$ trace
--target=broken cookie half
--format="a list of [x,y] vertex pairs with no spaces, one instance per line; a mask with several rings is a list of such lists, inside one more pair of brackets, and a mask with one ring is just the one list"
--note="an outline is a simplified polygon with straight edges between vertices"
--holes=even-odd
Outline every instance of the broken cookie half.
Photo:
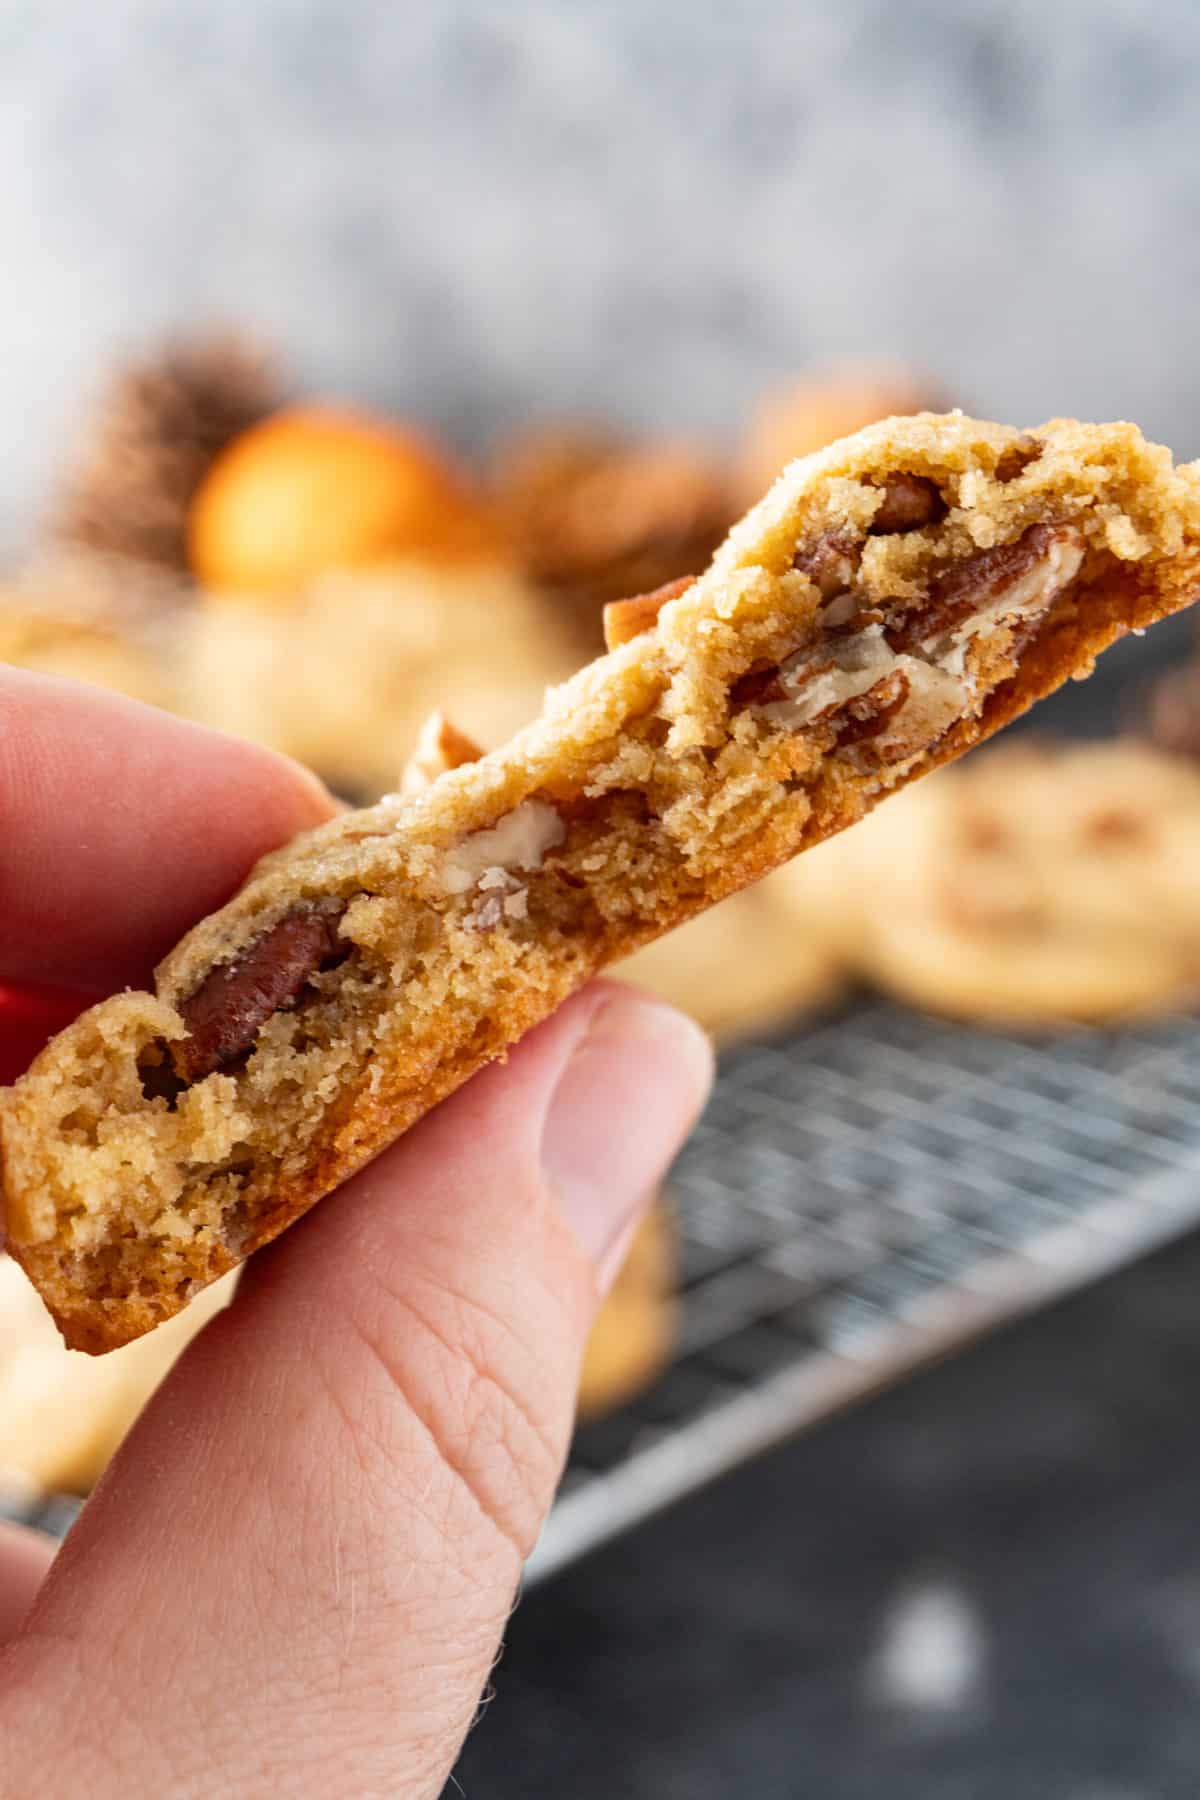
[[8,1239],[72,1346],[101,1351],[146,1331],[306,1210],[600,969],[861,817],[884,796],[985,738],[1069,676],[1084,676],[1108,643],[1191,602],[1200,586],[1200,480],[1129,426],[1054,422],[1034,432],[929,414],[883,422],[791,466],[693,583],[613,609],[609,653],[549,694],[542,716],[502,749],[323,827],[264,859],[232,902],[192,931],[158,969],[155,993],[121,995],[94,1008],[57,1037],[0,1104]]

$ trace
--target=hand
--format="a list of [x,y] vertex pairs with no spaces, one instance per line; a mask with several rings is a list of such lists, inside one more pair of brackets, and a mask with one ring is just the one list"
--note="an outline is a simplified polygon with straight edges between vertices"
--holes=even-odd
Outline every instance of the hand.
[[[0,1540],[0,1734],[12,1792],[439,1795],[494,1661],[524,1563],[549,1506],[568,1443],[582,1343],[640,1212],[701,1106],[711,1070],[707,1041],[681,1015],[614,984],[596,983],[425,1119],[393,1148],[251,1262],[232,1307],[203,1330],[139,1421],[57,1557],[35,1535],[10,1529]],[[32,979],[99,991],[148,979],[153,962],[196,917],[223,902],[259,853],[330,813],[329,797],[302,771],[266,753],[73,685],[0,671],[0,982]]]

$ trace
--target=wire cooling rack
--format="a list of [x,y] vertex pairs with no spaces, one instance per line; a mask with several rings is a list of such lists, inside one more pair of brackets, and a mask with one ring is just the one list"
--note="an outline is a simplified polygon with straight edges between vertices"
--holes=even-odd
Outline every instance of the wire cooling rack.
[[[1200,1022],[1173,1020],[1134,1030],[1021,1039],[939,1022],[882,1003],[864,1004],[793,1035],[746,1046],[724,1058],[713,1101],[672,1173],[684,1291],[677,1358],[657,1382],[623,1410],[579,1429],[556,1506],[528,1569],[530,1582],[547,1575],[789,1433],[999,1322],[1101,1274],[1200,1220]],[[74,1517],[75,1503],[26,1495],[7,1510],[62,1533]]]
[[1200,1220],[1200,1023],[1178,1019],[1135,1030],[1022,1039],[940,1022],[881,1003],[856,1008],[805,1032],[745,1048],[725,1058],[713,1101],[673,1172],[684,1286],[679,1355],[658,1382],[620,1413],[579,1429],[559,1498],[528,1571],[540,1579],[773,1442],[996,1324],[1104,1273]]

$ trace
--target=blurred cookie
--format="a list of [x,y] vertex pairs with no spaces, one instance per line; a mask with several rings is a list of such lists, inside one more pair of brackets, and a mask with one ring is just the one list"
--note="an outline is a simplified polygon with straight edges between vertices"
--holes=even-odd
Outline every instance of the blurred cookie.
[[554,595],[573,620],[581,645],[590,653],[601,648],[600,610],[605,602],[652,589],[682,576],[701,572],[735,516],[724,471],[708,455],[688,443],[665,440],[637,443],[600,432],[560,428],[532,433],[503,448],[494,463],[493,488],[498,515],[514,553],[534,581]]
[[1200,993],[1200,771],[1149,747],[1127,741],[1069,746],[1016,742],[910,789],[847,835],[840,849],[843,891],[856,896],[853,910],[858,968],[881,988],[919,1005],[964,1018],[1013,1026],[1109,1021],[1189,1007]]
[[578,1404],[579,1417],[593,1417],[623,1404],[657,1376],[669,1359],[677,1330],[676,1271],[673,1229],[661,1200],[641,1221],[621,1271],[597,1315],[586,1348],[581,1374]]
[[941,401],[932,383],[899,363],[846,360],[812,373],[793,384],[777,388],[762,398],[752,415],[737,459],[735,479],[739,496],[757,496],[770,486],[787,464],[883,418],[940,409]]
[[176,583],[126,576],[108,558],[74,557],[35,565],[0,588],[0,662],[42,673],[79,679],[151,704],[170,708],[176,701],[175,667],[177,652]]
[[196,1304],[155,1333],[100,1359],[66,1349],[48,1312],[18,1264],[0,1253],[0,1490],[12,1477],[43,1490],[88,1491],[146,1402],[190,1339],[231,1298],[236,1277],[228,1276],[197,1297]]
[[336,789],[354,797],[374,796],[394,786],[422,722],[441,703],[472,723],[491,742],[501,742],[540,711],[545,688],[567,678],[576,662],[569,645],[527,583],[503,562],[450,564],[410,559],[372,570],[334,572],[309,585],[283,609],[248,607],[236,600],[207,595],[190,622],[191,639],[185,659],[183,710],[202,721],[285,751],[317,769]]
[[828,918],[818,901],[805,907],[799,878],[790,865],[748,889],[734,895],[615,966],[616,975],[657,994],[691,1015],[721,1043],[777,1027],[795,1016],[831,1004],[845,985]]

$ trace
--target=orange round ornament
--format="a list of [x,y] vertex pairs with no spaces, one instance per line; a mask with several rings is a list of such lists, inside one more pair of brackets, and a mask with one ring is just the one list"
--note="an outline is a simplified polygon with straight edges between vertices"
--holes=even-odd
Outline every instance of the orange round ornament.
[[326,569],[375,563],[402,553],[460,554],[483,548],[485,520],[464,479],[422,435],[360,412],[320,405],[283,409],[240,435],[215,462],[193,500],[189,521],[189,558],[195,575],[207,587],[268,597],[284,596]]

